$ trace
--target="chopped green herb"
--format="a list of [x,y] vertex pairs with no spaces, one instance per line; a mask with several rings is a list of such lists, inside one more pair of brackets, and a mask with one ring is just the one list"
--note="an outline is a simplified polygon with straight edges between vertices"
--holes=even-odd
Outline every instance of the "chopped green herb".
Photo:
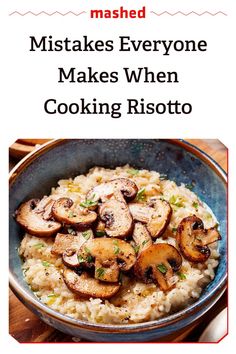
[[172,195],[170,199],[169,198],[169,203],[177,207],[184,207],[183,201],[182,198],[175,195]]
[[114,246],[113,250],[114,248],[114,253],[115,255],[119,254],[120,250],[120,248],[118,246],[118,241],[116,240],[113,241]]
[[85,231],[87,232],[83,232],[82,235],[87,241],[90,237],[91,236],[89,231]]
[[185,187],[191,191],[193,190],[194,186],[193,184],[185,184]]
[[172,230],[173,233],[177,232],[177,228],[175,227],[173,227]]
[[78,262],[81,263],[85,262],[85,260],[81,255],[77,255]]
[[144,246],[148,241],[149,240],[145,240],[142,242],[142,246]]
[[100,237],[105,235],[105,232],[103,231],[96,231],[96,236]]
[[168,178],[166,174],[160,174],[159,179],[162,180],[167,180],[167,178]]
[[140,246],[138,245],[134,247],[135,254],[136,253],[138,253],[140,248]]
[[136,198],[134,198],[138,201],[144,201],[145,199],[145,188],[141,188],[137,193]]
[[42,261],[42,265],[45,267],[49,267],[51,264],[50,263],[46,261]]
[[86,260],[88,263],[92,263],[94,259],[92,259],[94,258],[90,255],[89,254]]
[[96,268],[96,273],[98,277],[99,278],[103,278],[105,273],[105,272],[104,268],[98,268],[97,270]]
[[157,267],[157,271],[158,270],[163,274],[165,274],[167,271],[167,269],[165,265],[164,264],[160,264],[155,267]]
[[114,246],[114,253],[115,255],[119,254],[120,250],[121,249],[117,246]]
[[76,213],[75,215],[73,211],[70,211],[68,215],[69,218],[72,218],[76,216]]
[[86,253],[90,254],[92,252],[86,247],[84,248]]
[[80,207],[81,206],[85,208],[88,208],[94,206],[95,206],[99,203],[97,201],[93,201],[93,200],[95,196],[95,194],[94,194],[91,199],[86,199],[84,202],[80,203]]
[[135,169],[129,169],[127,172],[131,175],[135,176],[136,175],[139,173],[139,170]]
[[51,298],[58,297],[60,296],[53,293],[50,294],[46,297]]
[[184,273],[178,272],[177,273],[177,274],[180,280],[185,280],[186,279],[186,275]]
[[41,249],[39,248],[45,247],[45,244],[41,243],[38,243],[33,246],[33,247],[37,249]]
[[198,209],[199,205],[198,203],[194,201],[192,204],[192,206],[196,209]]

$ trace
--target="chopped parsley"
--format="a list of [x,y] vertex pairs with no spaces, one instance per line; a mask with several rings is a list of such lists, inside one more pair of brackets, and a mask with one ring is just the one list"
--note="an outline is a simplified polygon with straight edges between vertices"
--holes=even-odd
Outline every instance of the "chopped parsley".
[[68,215],[69,218],[72,218],[78,216],[72,211],[70,211]]
[[144,201],[145,199],[145,188],[141,188],[137,193],[135,200],[136,198],[136,201]]
[[35,249],[39,249],[46,246],[44,245],[46,244],[40,243],[38,243],[33,246]]
[[98,202],[93,200],[95,196],[95,194],[94,194],[91,199],[87,199],[83,202],[80,203],[80,207],[81,206],[85,208],[88,208],[94,206],[95,206],[99,203]]
[[194,186],[193,184],[185,184],[185,187],[191,191],[193,190]]
[[115,255],[119,254],[120,250],[120,248],[118,246],[118,241],[116,240],[113,241],[114,246],[113,250],[114,248],[114,253]]
[[84,249],[86,253],[90,254],[91,252],[86,246]]
[[53,293],[50,294],[46,297],[51,298],[58,297],[60,296]]
[[85,231],[87,232],[83,232],[82,235],[87,241],[90,237],[91,236],[89,231]]
[[85,262],[85,260],[81,255],[77,255],[78,262],[81,263]]
[[162,274],[166,274],[167,270],[166,266],[164,264],[160,264],[156,266],[157,270],[159,270]]
[[96,274],[98,278],[103,278],[105,273],[105,272],[104,268],[97,268],[96,270]]
[[145,240],[142,242],[142,246],[144,246],[148,241],[149,240]]
[[105,235],[105,232],[103,231],[96,231],[96,236],[100,237]]
[[198,209],[199,205],[198,203],[194,201],[192,204],[192,206],[196,209]]
[[87,256],[86,260],[88,263],[92,263],[94,259],[93,259],[92,255],[88,255],[88,258]]
[[185,280],[186,279],[186,275],[185,274],[181,272],[177,272],[177,274],[180,280]]
[[136,253],[138,253],[140,248],[140,246],[138,245],[134,247],[135,254]]
[[130,175],[134,176],[138,174],[139,172],[139,170],[135,169],[130,169],[127,171]]
[[45,267],[49,267],[51,264],[50,263],[46,261],[42,261],[42,265]]
[[184,207],[183,200],[181,197],[174,195],[172,195],[169,200],[169,203],[177,207]]
[[173,227],[172,230],[173,233],[177,232],[177,228],[175,227]]

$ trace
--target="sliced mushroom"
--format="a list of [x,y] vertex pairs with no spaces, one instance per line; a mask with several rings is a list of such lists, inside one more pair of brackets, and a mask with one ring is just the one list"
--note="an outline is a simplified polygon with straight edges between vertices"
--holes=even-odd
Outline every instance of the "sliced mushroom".
[[170,289],[173,285],[171,279],[173,276],[173,271],[179,270],[182,264],[182,258],[179,252],[175,247],[165,243],[161,243],[157,244],[152,245],[141,253],[136,262],[134,268],[136,276],[145,282],[149,282],[150,278],[159,284],[160,288],[165,291]]
[[35,213],[43,214],[43,218],[44,220],[48,220],[52,218],[52,210],[51,210],[53,205],[55,201],[51,196],[44,196],[37,205],[35,209],[34,208]]
[[51,250],[51,253],[57,255],[61,255],[64,263],[65,264],[70,267],[79,267],[83,260],[82,261],[79,257],[78,259],[77,253],[81,246],[93,238],[93,233],[91,229],[83,232],[79,232],[78,231],[76,235],[66,234],[62,234],[58,233],[55,239],[55,241]]
[[100,200],[105,201],[115,195],[116,199],[121,200],[119,201],[124,201],[123,197],[124,198],[128,200],[131,200],[135,198],[138,191],[138,188],[134,182],[129,179],[125,178],[118,178],[108,182],[100,184],[89,191],[87,195],[87,199],[95,201],[99,201]]
[[118,292],[120,287],[119,283],[105,283],[91,277],[88,273],[84,272],[79,276],[75,271],[69,269],[65,269],[63,273],[63,277],[66,284],[69,289],[73,292],[84,298],[91,298],[89,297],[104,299],[109,299]]
[[77,228],[80,229],[88,228],[96,219],[97,218],[97,214],[93,211],[91,211],[87,208],[73,207],[74,203],[71,199],[67,198],[61,198],[54,202],[52,209],[52,212],[55,219],[59,221],[68,225],[72,225]]
[[32,199],[20,205],[19,209],[16,212],[16,220],[26,231],[32,235],[40,237],[49,237],[53,235],[58,232],[61,227],[61,224],[52,220],[44,220],[44,210],[41,212],[37,211],[37,206],[41,200],[36,199]]
[[192,262],[198,263],[198,262],[202,263],[206,261],[209,257],[211,252],[208,246],[210,244],[221,239],[221,236],[216,228],[204,229],[204,225],[202,220],[196,216],[192,215],[185,218],[181,221],[177,229],[176,238],[179,244],[180,250],[184,257],[188,260]]
[[147,229],[152,237],[156,238],[162,235],[166,229],[169,223],[172,213],[172,209],[170,205],[167,201],[158,199],[149,204],[137,203],[129,203],[129,209],[134,220],[142,222],[147,224]]
[[113,237],[120,237],[120,238],[124,237],[129,236],[132,231],[133,225],[133,220],[130,213],[129,209],[126,203],[113,199],[111,199],[102,204],[99,208],[99,214],[101,219],[105,224],[105,231],[108,236]]
[[135,242],[136,246],[137,254],[140,255],[140,253],[150,246],[152,245],[152,239],[146,227],[146,226],[139,222],[137,222],[136,224],[135,222],[133,233],[133,238]]
[[95,261],[95,278],[104,281],[117,282],[119,278],[119,274],[120,270],[127,271],[132,268],[136,260],[135,252],[132,246],[128,243],[122,240],[117,239],[105,238],[103,237],[94,239],[89,242],[80,249],[79,254],[83,259],[87,259],[88,256],[92,257]]

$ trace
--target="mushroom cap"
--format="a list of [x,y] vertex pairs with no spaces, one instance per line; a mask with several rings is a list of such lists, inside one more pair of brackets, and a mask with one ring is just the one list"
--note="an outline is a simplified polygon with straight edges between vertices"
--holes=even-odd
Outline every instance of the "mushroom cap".
[[145,223],[150,234],[154,238],[160,237],[164,232],[169,224],[172,213],[172,209],[170,205],[166,200],[157,199],[149,204],[137,203],[129,203],[129,209],[134,220],[139,221]]
[[44,211],[39,212],[36,208],[40,201],[41,200],[35,199],[30,200],[21,204],[16,213],[16,220],[29,234],[40,237],[49,237],[53,235],[58,232],[61,227],[60,223],[52,220],[44,219]]
[[99,208],[99,215],[102,221],[105,222],[105,231],[108,236],[113,237],[119,237],[121,238],[129,236],[131,234],[133,227],[133,220],[130,213],[129,209],[126,203],[113,199],[112,199],[103,203]]
[[132,246],[128,243],[122,240],[118,239],[114,239],[101,237],[94,239],[87,243],[79,249],[79,254],[83,259],[87,259],[88,256],[91,256],[95,261],[95,278],[99,279],[103,281],[117,282],[119,277],[120,270],[127,271],[132,268],[135,263],[136,259],[135,252]]
[[89,297],[104,299],[108,299],[115,295],[119,290],[120,286],[119,283],[105,283],[93,278],[86,272],[84,272],[80,275],[73,271],[68,268],[64,270],[63,275],[64,280],[68,288],[73,292],[84,298],[91,298]]
[[[87,195],[87,199],[93,199],[91,200],[96,201],[100,200],[105,201],[115,194],[117,200],[117,196],[119,200],[123,201],[123,197],[128,200],[131,200],[135,198],[138,191],[138,188],[135,183],[131,180],[127,178],[119,178],[103,183],[95,187],[89,191]],[[121,198],[117,195],[121,192]]]
[[139,222],[136,222],[134,226],[133,235],[133,240],[134,240],[136,245],[138,248],[138,255],[147,248],[152,245],[152,239],[145,225]]
[[149,281],[150,275],[154,281],[158,283],[161,289],[165,291],[170,289],[172,286],[170,280],[173,275],[173,270],[176,271],[181,268],[182,262],[182,258],[180,254],[177,249],[173,246],[165,243],[161,243],[157,244],[153,244],[142,252],[139,256],[136,262],[134,267],[135,275],[139,278],[145,282]]
[[75,227],[79,229],[83,229],[87,228],[96,220],[97,216],[97,214],[93,211],[88,210],[90,209],[75,207],[77,208],[72,208],[74,203],[70,198],[61,198],[57,200],[53,204],[52,208],[52,212],[55,219],[61,222],[69,225],[73,225]]
[[209,257],[211,252],[207,245],[221,239],[221,236],[216,228],[204,229],[204,225],[202,220],[195,215],[191,215],[183,219],[178,226],[177,231],[176,238],[178,242],[180,250],[184,257],[188,260],[195,263],[202,263],[206,261]]

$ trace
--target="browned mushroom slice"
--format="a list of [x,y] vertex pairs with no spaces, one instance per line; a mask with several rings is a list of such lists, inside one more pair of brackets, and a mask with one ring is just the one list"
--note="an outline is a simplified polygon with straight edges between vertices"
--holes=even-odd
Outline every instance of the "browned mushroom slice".
[[61,224],[52,220],[45,220],[43,216],[44,210],[40,213],[35,211],[37,206],[40,201],[37,199],[32,199],[20,205],[19,209],[16,212],[16,221],[29,233],[36,236],[41,237],[49,237],[53,235],[58,232],[61,227]]
[[73,203],[74,204],[72,200],[68,198],[61,198],[54,202],[52,209],[52,212],[55,219],[59,221],[68,225],[71,225],[79,229],[83,229],[90,226],[96,219],[97,215],[94,211],[90,211],[88,208],[73,207]]
[[84,272],[80,275],[69,269],[65,269],[63,273],[63,277],[66,284],[69,289],[73,292],[84,298],[91,298],[89,297],[104,299],[108,299],[115,295],[119,290],[120,286],[119,283],[105,283],[91,277],[88,273]]
[[204,229],[204,225],[201,219],[194,215],[185,218],[181,221],[177,229],[176,239],[178,241],[181,252],[186,259],[192,262],[198,263],[199,262],[201,263],[206,261],[210,255],[210,250],[208,246],[206,246],[210,244],[221,239],[221,236],[216,228]]
[[77,256],[77,253],[81,246],[93,238],[93,233],[91,229],[83,232],[79,232],[78,231],[76,235],[66,234],[62,234],[58,233],[55,239],[55,241],[51,250],[51,254],[61,255],[64,263],[68,266],[71,267],[78,267],[82,263],[86,261],[82,259]]
[[[115,195],[116,199],[123,201],[123,197],[128,200],[131,200],[135,198],[138,191],[138,189],[135,183],[129,179],[125,178],[118,178],[108,182],[100,184],[89,191],[87,195],[87,199],[92,199],[90,200],[96,201],[100,200],[105,201],[111,197],[111,196]],[[121,196],[118,195],[121,194]]]
[[51,210],[54,203],[56,199],[54,199],[50,196],[44,196],[37,205],[35,209],[34,208],[35,213],[38,213],[43,215],[43,219],[48,220],[52,218],[52,210]]
[[119,275],[120,270],[127,271],[132,268],[136,260],[135,252],[132,246],[128,243],[122,240],[117,239],[105,238],[95,238],[89,242],[80,249],[79,254],[84,260],[89,256],[95,259],[95,278],[103,281],[116,282],[118,281]]
[[136,224],[135,222],[133,233],[133,238],[135,242],[136,246],[135,250],[138,255],[152,244],[152,239],[146,227],[146,226],[139,222],[137,222]]
[[133,225],[133,221],[128,207],[126,203],[111,199],[102,204],[99,209],[99,214],[102,221],[104,221],[106,234],[111,237],[125,237],[129,235],[132,231]]
[[162,235],[166,229],[169,223],[172,214],[172,210],[170,204],[166,201],[158,199],[154,201],[149,205],[140,203],[130,203],[129,208],[132,216],[134,220],[142,222],[147,224],[147,228],[150,234],[154,239]]
[[173,271],[179,270],[182,264],[182,258],[180,254],[176,248],[168,244],[164,243],[154,244],[152,245],[141,253],[136,262],[134,268],[136,276],[145,282],[149,282],[150,278],[159,284],[160,288],[165,291],[170,289],[174,285],[171,283],[171,279],[173,276]]

